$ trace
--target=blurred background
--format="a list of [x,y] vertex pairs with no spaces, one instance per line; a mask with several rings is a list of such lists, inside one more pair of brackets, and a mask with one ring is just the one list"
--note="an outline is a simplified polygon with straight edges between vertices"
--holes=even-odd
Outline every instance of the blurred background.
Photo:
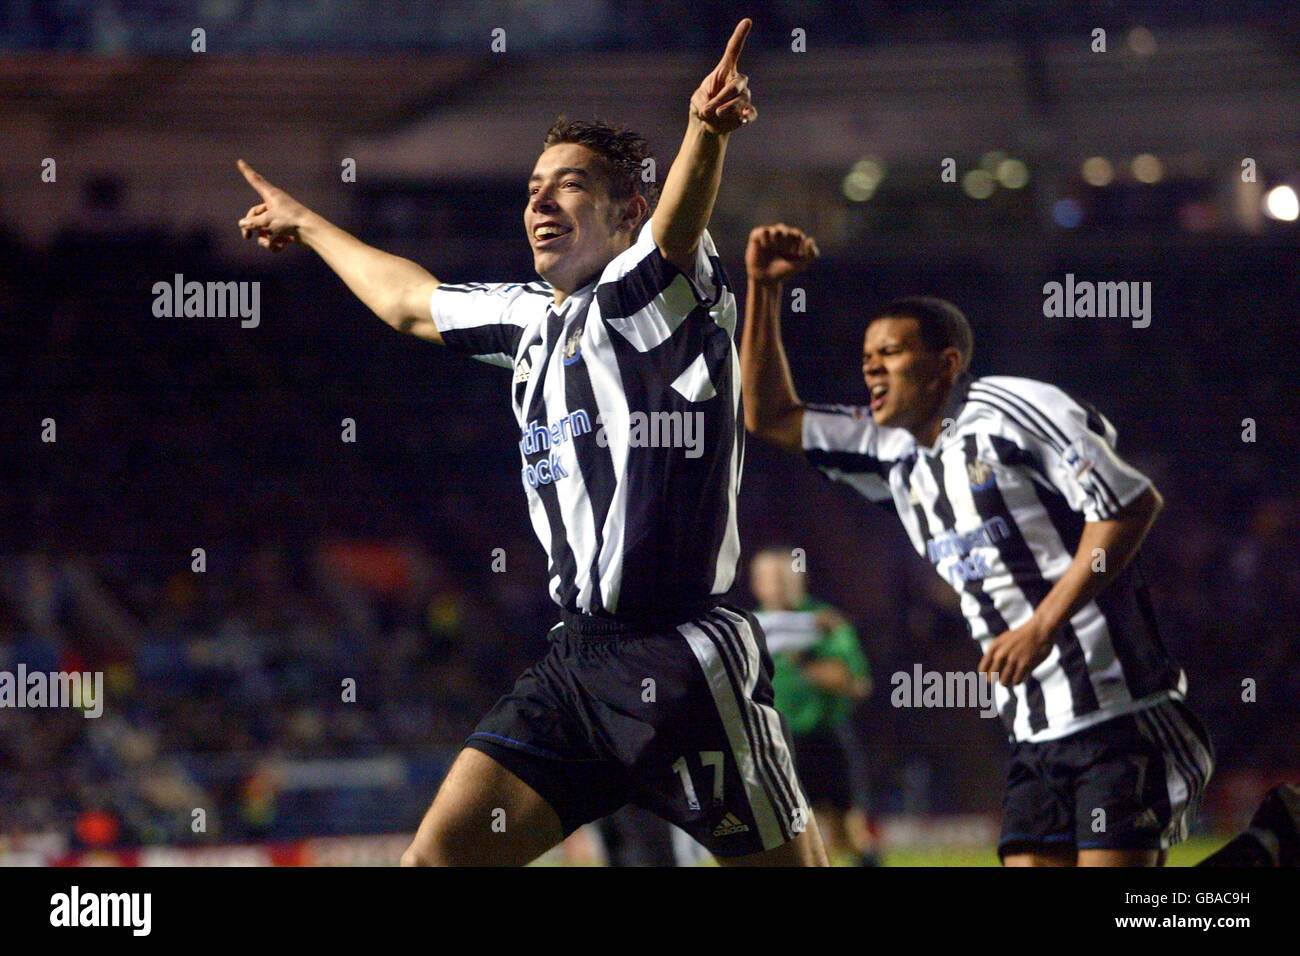
[[[545,558],[528,525],[504,374],[395,333],[366,311],[312,253],[272,255],[240,240],[235,222],[256,200],[233,166],[241,155],[278,186],[368,242],[418,261],[447,282],[532,279],[521,216],[526,178],[556,115],[628,122],[649,139],[665,175],[684,127],[688,98],[742,15],[756,19],[743,59],[761,117],[733,139],[711,231],[742,297],[744,241],[752,225],[781,219],[816,234],[825,257],[801,279],[808,311],[785,322],[795,381],[805,401],[864,402],[859,343],[868,312],[901,293],[939,294],[961,305],[976,330],[975,372],[1044,378],[1093,403],[1118,426],[1121,454],[1152,476],[1168,502],[1142,554],[1168,644],[1189,673],[1192,703],[1212,732],[1219,764],[1198,830],[1207,845],[1241,823],[1269,782],[1300,776],[1300,602],[1297,359],[1300,355],[1300,18],[1290,3],[825,2],[385,2],[36,0],[0,3],[0,429],[0,669],[102,671],[105,713],[0,708],[0,861],[179,862],[217,853],[234,862],[394,862],[475,720],[538,655],[556,614],[545,593]],[[1007,748],[1000,729],[971,710],[891,708],[891,673],[974,668],[978,658],[951,593],[912,550],[893,517],[772,449],[749,443],[741,499],[743,559],[734,599],[753,607],[744,571],[754,550],[775,543],[806,550],[811,590],[855,625],[878,689],[854,711],[876,830],[896,859],[992,861]],[[1044,317],[1043,285],[1066,278],[1152,283],[1152,320]],[[260,318],[155,318],[153,283],[184,280],[260,282]]]

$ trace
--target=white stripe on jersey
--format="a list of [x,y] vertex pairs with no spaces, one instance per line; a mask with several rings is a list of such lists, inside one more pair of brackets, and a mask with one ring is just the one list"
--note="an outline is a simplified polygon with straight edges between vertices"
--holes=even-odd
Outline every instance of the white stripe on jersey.
[[[1072,562],[1084,522],[1109,519],[1151,485],[1147,478],[1114,454],[1115,430],[1102,416],[1051,385],[1022,378],[988,376],[957,388],[944,416],[954,419],[933,448],[920,448],[906,430],[877,427],[866,407],[807,406],[802,441],[810,461],[833,479],[846,482],[874,502],[891,501],[916,549],[957,592],[972,635],[984,647],[1001,632],[1021,626]],[[995,684],[996,701],[1015,740],[1041,741],[1071,734],[1091,724],[1179,694],[1181,673],[1164,651],[1149,615],[1139,571],[1132,565],[1060,629],[1048,658],[1012,691]]]
[[[647,617],[696,608],[731,588],[740,552],[735,504],[741,475],[743,429],[736,429],[741,387],[735,346],[736,305],[709,234],[703,234],[693,274],[689,278],[661,257],[648,222],[631,248],[610,262],[597,279],[556,306],[546,284],[442,285],[431,295],[431,313],[446,345],[491,363],[514,367],[513,406],[521,432],[522,477],[534,530],[550,557],[549,591],[560,606],[573,611]],[[693,428],[691,447],[684,447],[687,425]],[[679,447],[663,447],[665,437]]]

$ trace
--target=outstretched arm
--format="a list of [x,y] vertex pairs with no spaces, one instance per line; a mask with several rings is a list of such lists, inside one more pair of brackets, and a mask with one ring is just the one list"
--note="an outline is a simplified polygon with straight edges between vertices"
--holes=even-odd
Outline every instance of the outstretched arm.
[[751,231],[746,252],[746,267],[748,279],[744,326],[741,337],[740,358],[745,424],[748,430],[767,441],[793,451],[801,451],[804,407],[795,390],[786,355],[781,341],[780,314],[784,280],[798,273],[820,255],[815,240],[796,228],[778,224],[758,227]]
[[720,182],[727,141],[731,132],[756,118],[757,112],[750,100],[747,77],[736,70],[739,56],[752,25],[752,20],[744,19],[737,26],[720,61],[692,96],[686,134],[662,188],[660,200],[652,220],[653,238],[664,258],[688,275],[693,275],[696,250],[710,218]]
[[430,296],[440,282],[416,263],[369,246],[312,211],[269,182],[241,159],[237,165],[247,181],[259,194],[262,201],[251,208],[238,224],[245,239],[256,237],[260,246],[278,253],[292,241],[313,249],[361,301],[390,326],[439,344],[442,340],[431,315]]

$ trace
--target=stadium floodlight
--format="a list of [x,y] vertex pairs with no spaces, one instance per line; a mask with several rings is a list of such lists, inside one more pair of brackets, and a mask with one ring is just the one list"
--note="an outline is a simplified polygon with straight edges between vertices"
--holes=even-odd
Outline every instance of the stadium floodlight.
[[1265,196],[1262,204],[1264,213],[1271,218],[1280,221],[1293,222],[1300,218],[1300,201],[1295,190],[1289,185],[1280,185],[1268,191]]

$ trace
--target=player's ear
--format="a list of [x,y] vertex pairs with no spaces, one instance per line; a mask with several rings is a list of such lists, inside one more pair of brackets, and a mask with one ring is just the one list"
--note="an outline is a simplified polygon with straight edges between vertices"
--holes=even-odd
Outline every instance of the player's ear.
[[644,222],[648,215],[648,204],[644,196],[638,193],[634,193],[625,206],[618,227],[619,231],[625,229],[632,233]]
[[961,373],[963,361],[961,351],[955,347],[950,346],[944,349],[940,356],[940,368],[942,376],[950,385],[956,382]]

